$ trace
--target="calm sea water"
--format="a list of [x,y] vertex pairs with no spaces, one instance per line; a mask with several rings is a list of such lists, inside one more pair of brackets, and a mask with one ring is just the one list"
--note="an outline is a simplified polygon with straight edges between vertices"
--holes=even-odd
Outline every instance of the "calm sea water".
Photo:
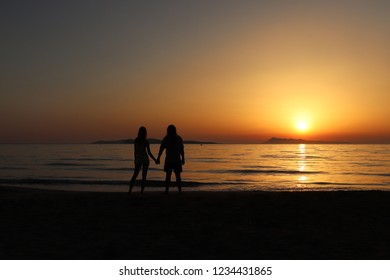
[[[291,191],[314,190],[390,190],[390,145],[237,145],[218,144],[214,145],[185,145],[186,162],[182,176],[187,190],[262,190],[275,191],[286,190]],[[114,191],[126,191],[129,179],[132,175],[133,161],[133,145],[94,145],[86,144],[84,145],[0,145],[0,185],[8,185],[73,190]],[[150,190],[162,190],[164,176],[163,165],[156,165],[151,161],[148,176]],[[151,145],[152,154],[157,155],[159,145]]]

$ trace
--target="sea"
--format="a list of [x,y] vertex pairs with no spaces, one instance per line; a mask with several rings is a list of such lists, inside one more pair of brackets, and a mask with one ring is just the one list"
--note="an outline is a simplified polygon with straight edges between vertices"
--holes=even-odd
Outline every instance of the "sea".
[[[185,149],[186,160],[182,175],[184,191],[332,191],[341,190],[345,191],[362,190],[390,190],[390,145],[344,145],[286,144],[279,145],[261,144],[186,144]],[[0,145],[0,186],[7,186],[75,191],[126,192],[134,168],[133,145],[117,144],[46,145],[5,145]],[[159,166],[151,160],[148,175],[148,181],[145,191],[163,191],[165,174],[163,170],[163,158]],[[160,145],[151,145],[152,153],[156,156]],[[177,191],[173,182],[171,190]],[[139,185],[132,191],[139,192]]]

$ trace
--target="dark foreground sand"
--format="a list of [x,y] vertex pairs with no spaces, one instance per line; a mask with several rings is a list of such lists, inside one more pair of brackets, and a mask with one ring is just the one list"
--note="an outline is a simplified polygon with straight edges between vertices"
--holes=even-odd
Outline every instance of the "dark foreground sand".
[[390,192],[369,191],[363,192],[234,192],[221,193],[211,192],[172,193],[165,195],[158,193],[133,194],[129,196],[124,193],[94,193],[47,191],[0,187],[0,259],[390,259]]

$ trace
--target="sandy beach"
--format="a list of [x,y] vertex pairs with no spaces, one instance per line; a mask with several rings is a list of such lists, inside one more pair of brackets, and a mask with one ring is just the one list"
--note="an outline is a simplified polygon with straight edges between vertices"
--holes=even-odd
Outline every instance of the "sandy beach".
[[0,255],[1,259],[390,259],[390,226],[388,220],[390,209],[390,192],[371,191],[323,192],[185,192],[181,194],[174,192],[164,196],[161,192],[134,193],[130,195],[122,193],[74,192],[38,190],[1,186],[0,191]]

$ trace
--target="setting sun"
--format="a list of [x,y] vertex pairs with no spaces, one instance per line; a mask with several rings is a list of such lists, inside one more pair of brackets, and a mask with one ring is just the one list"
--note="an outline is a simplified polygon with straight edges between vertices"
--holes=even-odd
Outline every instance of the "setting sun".
[[296,125],[296,128],[300,131],[302,132],[307,130],[308,128],[308,122],[303,120],[299,121],[298,121]]

